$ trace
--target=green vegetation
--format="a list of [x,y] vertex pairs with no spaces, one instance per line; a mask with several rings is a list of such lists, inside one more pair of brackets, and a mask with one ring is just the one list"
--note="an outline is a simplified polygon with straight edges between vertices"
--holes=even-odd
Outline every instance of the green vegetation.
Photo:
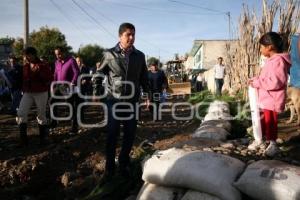
[[80,48],[77,54],[79,56],[82,58],[84,64],[89,67],[94,67],[98,61],[99,62],[100,62],[102,57],[103,57],[103,53],[104,49],[100,46],[96,44],[92,45],[90,44],[80,47]]
[[55,61],[54,49],[58,46],[67,50],[67,52],[71,52],[71,47],[69,46],[68,45],[64,34],[60,32],[61,31],[57,28],[48,28],[46,25],[45,27],[41,27],[38,31],[34,31],[30,34],[29,38],[30,42],[30,45],[34,47],[38,50],[39,56],[45,57],[50,64],[54,63]]
[[11,45],[13,44],[15,40],[13,39],[15,38],[11,38],[7,36],[7,37],[0,38],[0,44]]

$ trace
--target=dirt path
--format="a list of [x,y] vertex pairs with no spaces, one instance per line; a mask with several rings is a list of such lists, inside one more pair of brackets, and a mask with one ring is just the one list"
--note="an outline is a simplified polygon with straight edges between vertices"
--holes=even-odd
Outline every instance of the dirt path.
[[[105,129],[101,128],[81,129],[80,133],[76,135],[68,135],[69,127],[69,123],[65,122],[60,124],[54,134],[50,135],[51,144],[41,147],[38,143],[38,135],[33,116],[31,116],[31,122],[29,126],[30,144],[28,148],[18,147],[18,130],[13,116],[7,115],[0,115],[0,199],[74,199],[87,195],[99,180],[104,168],[104,161]],[[162,120],[155,122],[151,121],[148,112],[142,112],[141,120],[137,133],[137,138],[135,142],[135,148],[139,146],[142,142],[149,144],[154,144],[155,149],[163,149],[181,141],[185,141],[190,138],[189,134],[199,126],[199,122],[187,121],[178,121],[171,119],[170,114],[165,114]],[[280,136],[287,159],[292,160],[296,162],[300,162],[300,138],[298,128],[295,123],[287,125],[284,122],[287,116],[282,116],[280,121],[279,130]],[[188,115],[188,110],[181,108],[176,112],[181,115]],[[91,121],[96,118],[91,110]]]

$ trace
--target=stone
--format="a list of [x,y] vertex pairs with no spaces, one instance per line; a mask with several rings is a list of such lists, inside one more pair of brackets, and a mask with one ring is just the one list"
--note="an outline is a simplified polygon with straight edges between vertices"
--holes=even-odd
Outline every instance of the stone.
[[250,143],[250,139],[248,138],[241,138],[240,141],[241,144],[244,145],[248,145]]
[[61,179],[61,183],[62,183],[64,187],[68,187],[68,186],[72,180],[73,180],[79,176],[75,173],[73,172],[66,172],[62,175]]
[[236,149],[239,151],[242,151],[244,149],[240,146],[239,145]]
[[283,139],[279,138],[277,138],[276,143],[279,144],[283,144],[284,143]]
[[225,144],[221,144],[221,148],[222,147],[226,149],[233,149],[236,147],[231,143],[223,143]]
[[240,154],[240,151],[236,150],[234,150],[235,155],[236,154]]
[[212,152],[214,151],[210,148],[203,148],[203,151],[208,151]]

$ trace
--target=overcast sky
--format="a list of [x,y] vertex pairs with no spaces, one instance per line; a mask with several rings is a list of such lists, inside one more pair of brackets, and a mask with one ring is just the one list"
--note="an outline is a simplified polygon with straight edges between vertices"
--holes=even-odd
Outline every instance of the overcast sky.
[[[162,60],[165,61],[173,58],[175,53],[183,55],[191,49],[195,39],[229,39],[228,17],[225,12],[230,12],[232,21],[233,33],[242,9],[242,5],[246,2],[249,6],[259,10],[261,7],[261,0],[151,0],[29,0],[30,24],[30,31],[37,30],[42,26],[55,27],[59,29],[66,37],[68,43],[76,52],[80,46],[92,43],[107,48],[114,46],[118,40],[118,27],[123,22],[132,22],[136,27],[136,39],[135,46],[149,56],[161,57]],[[0,9],[0,37],[10,36],[11,37],[23,37],[23,0],[1,0]]]

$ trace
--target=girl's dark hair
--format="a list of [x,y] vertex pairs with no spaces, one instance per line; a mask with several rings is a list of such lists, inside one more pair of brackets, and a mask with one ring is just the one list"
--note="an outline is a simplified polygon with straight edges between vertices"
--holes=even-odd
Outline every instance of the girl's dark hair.
[[135,28],[133,24],[129,23],[122,23],[119,28],[119,36],[123,34],[127,29],[134,30],[135,32]]
[[265,34],[260,38],[259,42],[260,44],[265,46],[270,45],[272,45],[275,50],[279,53],[283,52],[284,44],[283,38],[277,33],[275,32],[269,32]]

